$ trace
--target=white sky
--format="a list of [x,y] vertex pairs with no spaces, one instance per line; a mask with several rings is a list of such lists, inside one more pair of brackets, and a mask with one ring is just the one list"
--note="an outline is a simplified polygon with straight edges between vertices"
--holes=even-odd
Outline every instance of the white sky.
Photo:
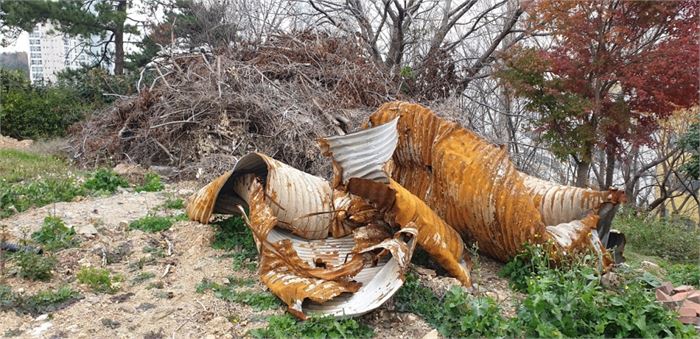
[[16,41],[11,45],[6,47],[0,46],[0,53],[15,52],[28,52],[29,48],[29,41],[27,32],[22,32]]
[[[29,53],[29,41],[27,32],[22,32],[12,45],[5,47],[0,45],[0,53],[25,52]],[[140,6],[142,6],[144,0],[136,0],[132,2],[132,6],[128,9],[128,13],[129,17],[138,20],[143,20],[147,19],[147,16],[139,12]],[[127,43],[125,45],[125,50],[128,52],[132,52],[134,48]],[[162,10],[159,10],[156,14],[156,18],[161,18],[163,15]],[[128,35],[124,37],[126,41],[132,40]],[[127,19],[127,23],[134,21]]]

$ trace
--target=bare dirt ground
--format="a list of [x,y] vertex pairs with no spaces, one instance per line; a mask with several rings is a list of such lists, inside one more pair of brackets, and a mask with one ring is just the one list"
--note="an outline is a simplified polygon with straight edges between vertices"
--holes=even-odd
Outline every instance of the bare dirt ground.
[[[155,233],[128,230],[129,223],[150,213],[163,214],[175,214],[183,212],[158,208],[168,198],[176,197],[185,198],[197,188],[193,182],[168,186],[164,192],[140,193],[123,191],[109,197],[89,198],[73,202],[58,203],[27,211],[0,221],[0,225],[7,225],[13,241],[38,230],[45,216],[54,215],[61,217],[67,225],[75,227],[82,240],[79,247],[61,251],[56,254],[59,263],[50,282],[32,282],[13,277],[6,277],[5,281],[14,291],[32,294],[38,291],[68,285],[80,292],[82,299],[47,315],[34,316],[7,311],[0,313],[0,334],[13,332],[25,337],[61,338],[130,337],[163,338],[168,337],[243,337],[251,329],[266,326],[266,316],[285,313],[283,307],[267,311],[255,311],[251,307],[218,299],[211,292],[197,293],[196,286],[204,279],[224,284],[230,278],[256,278],[255,272],[232,269],[232,259],[225,252],[210,247],[215,230],[210,226],[188,221],[177,222],[167,231]],[[436,332],[417,315],[394,312],[391,301],[381,308],[362,317],[361,321],[373,327],[377,338],[436,338]],[[486,258],[481,258],[476,272],[477,292],[492,296],[502,304],[506,315],[513,315],[512,306],[519,297],[507,288],[507,281],[496,275],[501,265]],[[124,277],[116,294],[95,293],[76,281],[75,274],[83,266],[105,268]],[[416,267],[422,281],[440,294],[458,282],[453,278],[437,276],[433,271]],[[134,279],[144,272],[151,272],[155,277],[141,282]],[[256,280],[251,289],[263,291],[266,287]]]
[[10,137],[0,135],[0,149],[6,148],[9,149],[24,149],[28,148],[32,145],[33,141],[31,140],[24,140],[20,141]]

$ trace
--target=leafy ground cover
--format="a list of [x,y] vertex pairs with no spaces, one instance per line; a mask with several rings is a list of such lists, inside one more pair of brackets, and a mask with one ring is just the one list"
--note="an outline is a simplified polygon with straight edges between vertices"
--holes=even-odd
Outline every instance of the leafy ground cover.
[[[73,168],[63,159],[52,155],[29,151],[6,149],[0,149],[0,219],[28,209],[34,207],[40,207],[54,202],[71,201],[81,196],[112,194],[120,187],[125,188],[130,185],[125,179],[108,169],[98,169],[92,172],[79,171]],[[152,192],[162,190],[164,185],[160,177],[154,173],[148,173],[144,179],[144,183],[133,187],[137,191],[145,191]]]

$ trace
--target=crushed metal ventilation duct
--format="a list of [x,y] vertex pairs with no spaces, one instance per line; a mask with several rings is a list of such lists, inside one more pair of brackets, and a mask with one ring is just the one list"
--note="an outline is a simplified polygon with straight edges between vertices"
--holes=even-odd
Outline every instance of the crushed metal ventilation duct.
[[559,185],[528,176],[516,170],[503,149],[492,145],[457,124],[445,121],[421,105],[393,101],[384,105],[369,117],[371,127],[348,135],[325,138],[319,141],[325,154],[332,159],[334,172],[333,182],[305,173],[262,154],[252,153],[241,158],[233,169],[202,188],[189,199],[187,210],[190,219],[208,224],[213,214],[242,214],[252,231],[260,253],[259,276],[271,291],[287,304],[290,312],[303,320],[311,313],[343,317],[360,315],[379,307],[401,287],[416,244],[421,247],[465,286],[471,287],[470,271],[471,263],[465,250],[465,241],[477,242],[481,252],[504,262],[517,254],[525,243],[552,243],[555,256],[573,255],[589,249],[599,254],[601,270],[611,265],[611,259],[598,237],[596,229],[603,221],[609,229],[611,217],[599,218],[600,211],[610,213],[625,198],[617,191],[596,191]]

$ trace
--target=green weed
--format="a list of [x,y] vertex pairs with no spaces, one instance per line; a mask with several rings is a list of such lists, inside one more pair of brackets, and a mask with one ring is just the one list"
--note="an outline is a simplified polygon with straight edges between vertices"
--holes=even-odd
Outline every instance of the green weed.
[[535,245],[525,244],[523,251],[517,255],[510,261],[504,265],[499,274],[502,277],[508,278],[512,289],[519,291],[525,291],[527,288],[527,281],[539,272],[549,269],[550,260],[548,254],[541,245]]
[[163,231],[169,229],[173,223],[173,219],[170,217],[165,217],[149,215],[144,217],[137,220],[133,221],[128,225],[131,230],[141,230],[145,232],[149,232],[153,233]]
[[112,170],[102,168],[104,169],[99,169],[92,173],[91,177],[82,185],[87,189],[98,192],[104,192],[113,193],[120,187],[129,187],[129,183],[122,177],[117,174]]
[[197,285],[196,289],[197,293],[203,293],[208,290],[212,290],[215,296],[219,298],[227,301],[251,306],[254,310],[258,311],[277,308],[281,306],[281,303],[278,298],[269,292],[262,292],[247,290],[239,290],[235,284],[231,283],[224,285],[212,282],[205,279]]
[[164,202],[163,207],[167,209],[183,209],[184,207],[184,203],[183,199],[178,198],[172,199],[174,198],[169,198]]
[[547,270],[528,280],[527,296],[518,309],[517,320],[514,325],[520,328],[526,337],[668,337],[692,337],[695,331],[692,327],[681,324],[675,314],[656,302],[653,292],[639,282],[625,283],[621,291],[610,291],[603,289],[593,269],[584,265],[565,270]]
[[4,180],[0,179],[0,218],[5,218],[17,212],[22,212],[27,210],[32,207],[40,207],[54,202],[69,201],[73,200],[75,197],[84,195],[86,191],[71,177],[44,177],[18,183],[10,183]]
[[251,270],[256,268],[255,260],[257,259],[257,250],[252,233],[245,224],[241,217],[235,216],[234,216],[214,222],[213,225],[216,228],[215,233],[215,238],[212,247],[233,252],[229,255],[233,257],[234,265],[234,269],[239,269],[246,268]]
[[123,280],[120,275],[113,275],[108,269],[100,269],[89,267],[82,267],[77,274],[77,278],[80,283],[88,285],[93,291],[103,293],[114,293],[119,289],[117,284]]
[[17,269],[17,275],[22,278],[30,280],[35,280],[48,281],[52,276],[52,270],[58,262],[53,256],[45,256],[29,251],[21,251],[12,255],[12,259]]
[[162,190],[165,187],[161,180],[161,178],[158,174],[151,172],[145,174],[144,179],[144,184],[140,185],[135,188],[137,192],[154,192]]
[[409,273],[403,286],[397,293],[395,297],[395,304],[398,311],[415,313],[432,325],[445,337],[504,336],[510,334],[509,321],[502,317],[496,304],[492,299],[484,297],[470,297],[460,286],[453,286],[442,299],[438,298],[431,289],[420,284],[415,274]]
[[73,302],[77,301],[80,297],[79,293],[67,286],[63,286],[56,290],[49,290],[41,291],[33,295],[27,296],[12,292],[9,286],[0,285],[0,311],[12,310],[18,313],[27,313],[35,315],[52,312],[62,308]]
[[53,251],[77,246],[79,244],[79,240],[75,236],[75,232],[73,228],[67,228],[61,218],[53,216],[46,216],[41,228],[30,236],[35,241],[43,245],[46,250]]
[[272,316],[268,318],[268,325],[266,328],[251,330],[248,334],[256,338],[373,338],[374,332],[371,328],[364,324],[360,323],[354,319],[347,319],[339,320],[332,317],[313,317],[302,322],[298,321],[288,314],[278,316]]

